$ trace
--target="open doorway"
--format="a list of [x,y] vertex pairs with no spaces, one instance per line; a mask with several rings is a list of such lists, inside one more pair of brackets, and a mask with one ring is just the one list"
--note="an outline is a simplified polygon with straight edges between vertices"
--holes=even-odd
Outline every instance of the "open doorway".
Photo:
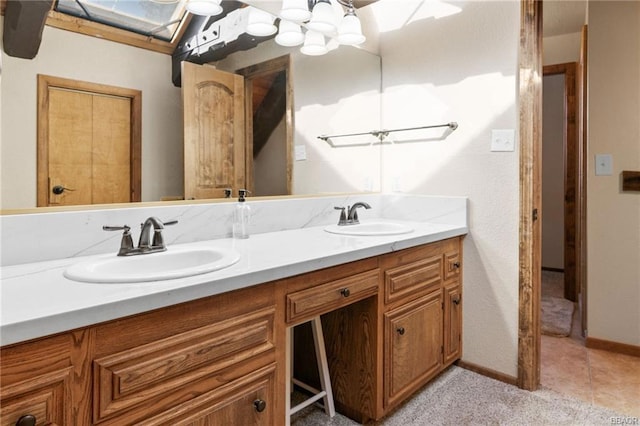
[[[584,242],[577,239],[580,235],[580,206],[576,199],[580,165],[578,156],[580,149],[578,102],[578,62],[543,66],[542,186],[542,242],[541,303],[542,307],[541,334],[556,337],[569,337],[579,344],[584,346],[584,330],[581,323],[582,310],[587,308],[579,303],[582,284],[578,270],[581,264],[579,249]],[[542,367],[553,362],[553,356],[543,349]]]
[[543,120],[542,143],[542,203],[544,210],[542,226],[542,269],[550,272],[563,273],[562,297],[576,303],[580,289],[580,284],[576,270],[580,262],[575,248],[581,243],[577,239],[577,227],[579,223],[578,210],[576,202],[576,186],[579,181],[578,174],[578,137],[577,82],[576,77],[578,64],[574,62],[554,65],[543,66]]
[[246,185],[253,196],[276,195],[290,195],[292,191],[293,123],[293,97],[290,78],[290,60],[288,55],[240,69],[235,72],[245,77],[245,88],[246,154]]

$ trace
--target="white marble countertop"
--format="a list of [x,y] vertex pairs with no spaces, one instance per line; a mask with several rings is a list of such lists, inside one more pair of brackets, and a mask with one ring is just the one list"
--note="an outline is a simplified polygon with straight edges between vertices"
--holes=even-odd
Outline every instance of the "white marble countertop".
[[324,231],[324,226],[256,234],[245,240],[225,239],[189,243],[190,246],[210,246],[235,249],[242,257],[237,263],[225,269],[186,278],[140,283],[100,284],[76,282],[63,277],[63,272],[70,265],[96,256],[80,257],[3,267],[0,289],[0,345],[7,345],[147,311],[295,275],[465,234],[469,231],[466,226],[440,224],[421,222],[395,221],[408,224],[414,228],[413,232],[399,235],[358,237],[333,234]]

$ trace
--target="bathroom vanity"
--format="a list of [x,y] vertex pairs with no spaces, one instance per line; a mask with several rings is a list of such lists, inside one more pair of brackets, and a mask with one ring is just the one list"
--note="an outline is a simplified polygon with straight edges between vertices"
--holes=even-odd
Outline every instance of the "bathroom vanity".
[[[75,327],[50,313],[50,321],[67,330],[37,335],[38,322],[45,324],[48,315],[3,325],[11,333],[0,350],[0,416],[3,425],[25,424],[100,425],[254,424],[277,425],[285,424],[286,378],[286,330],[321,314],[336,410],[360,422],[383,417],[461,356],[462,308],[462,243],[467,227],[413,223],[415,231],[400,236],[358,237],[330,234],[319,227],[259,234],[238,244],[229,238],[220,244],[233,244],[243,259],[225,270],[188,278],[179,283],[143,283],[130,286],[130,296],[101,308],[89,306],[121,284],[73,283],[60,273],[70,262],[9,267],[9,279],[3,277],[4,299],[40,281],[56,287],[57,297],[77,297],[87,325]],[[315,381],[313,348],[303,326],[295,328],[295,376],[313,385]],[[164,306],[153,308],[143,300],[165,296]],[[123,315],[119,305],[136,304],[140,312]],[[29,337],[20,340],[16,333]]]

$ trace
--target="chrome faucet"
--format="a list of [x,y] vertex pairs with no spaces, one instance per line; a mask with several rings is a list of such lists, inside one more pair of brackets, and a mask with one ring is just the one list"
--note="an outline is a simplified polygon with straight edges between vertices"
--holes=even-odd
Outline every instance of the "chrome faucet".
[[348,209],[347,222],[351,224],[357,224],[360,222],[359,221],[356,208],[363,207],[366,209],[371,209],[370,205],[364,202],[357,202],[349,208]]
[[338,224],[339,226],[359,224],[359,221],[357,213],[357,208],[362,207],[366,209],[370,209],[371,207],[368,203],[362,202],[357,202],[353,204],[355,205],[344,207],[333,207],[337,210],[341,210],[340,218]]
[[163,222],[155,217],[148,217],[141,226],[141,232],[138,244],[138,247],[134,247],[130,230],[130,227],[126,225],[122,226],[103,226],[103,230],[109,231],[124,230],[118,256],[130,256],[164,251],[167,249],[163,239],[162,232],[165,226],[176,224],[177,220],[167,222]]

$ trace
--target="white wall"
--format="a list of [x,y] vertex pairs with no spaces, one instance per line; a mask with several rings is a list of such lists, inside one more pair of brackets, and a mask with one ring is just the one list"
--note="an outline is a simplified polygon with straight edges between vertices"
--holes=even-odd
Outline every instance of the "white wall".
[[2,192],[1,205],[3,209],[36,207],[36,149],[37,73],[134,89],[142,91],[142,201],[159,200],[161,196],[183,194],[182,109],[180,89],[173,86],[171,79],[171,55],[157,53],[46,26],[38,55],[32,60],[11,57],[2,52],[2,147]]
[[542,174],[542,267],[558,269],[564,269],[564,178],[565,172],[564,161],[564,74],[543,76],[543,91]]
[[[588,130],[589,134],[587,192],[587,222],[588,256],[587,262],[588,332],[589,337],[640,346],[640,193],[621,192],[620,175],[622,170],[640,170],[640,67],[640,2],[612,1],[605,2],[593,1],[589,3],[589,52],[588,61],[589,83]],[[594,159],[595,154],[611,154],[613,158],[613,174],[609,176],[595,176]]]
[[221,70],[232,71],[290,53],[293,78],[294,108],[294,145],[304,147],[306,159],[293,162],[293,194],[311,194],[362,191],[378,191],[380,187],[380,146],[370,144],[378,141],[371,136],[357,138],[335,139],[336,144],[366,143],[365,145],[335,148],[320,140],[317,136],[357,132],[366,132],[380,128],[380,59],[377,55],[349,46],[343,46],[323,56],[307,56],[300,53],[298,48],[282,48],[272,40],[260,44],[259,48],[234,53],[215,65]]
[[[459,128],[442,140],[428,140],[442,135],[442,130],[413,134],[408,136],[422,141],[383,146],[383,190],[399,189],[416,194],[441,194],[469,196],[470,232],[464,242],[464,360],[512,376],[517,376],[518,308],[518,266],[519,168],[518,149],[514,152],[490,152],[491,129],[517,129],[517,57],[519,37],[519,2],[474,1],[453,3],[436,20],[427,8],[431,2],[390,2],[378,6],[387,23],[379,41],[383,62],[383,127],[392,128],[458,122]],[[408,137],[396,134],[396,141]]]
[[581,32],[572,33],[553,36],[543,38],[543,64],[546,65],[558,64],[572,62],[578,62],[579,58],[581,39]]

